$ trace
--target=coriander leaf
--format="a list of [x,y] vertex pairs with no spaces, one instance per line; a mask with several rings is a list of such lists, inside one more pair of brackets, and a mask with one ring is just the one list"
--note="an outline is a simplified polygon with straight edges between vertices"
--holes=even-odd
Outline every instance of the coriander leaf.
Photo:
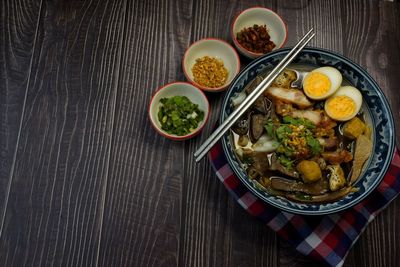
[[312,198],[313,197],[309,195],[301,192],[296,192],[296,196],[295,194],[296,198],[297,198],[301,200],[311,200]]
[[274,126],[272,122],[273,121],[268,121],[266,125],[265,123],[265,126],[264,126],[267,132],[267,135],[273,138],[276,138],[276,135],[274,130]]
[[321,150],[321,146],[318,140],[311,136],[307,136],[306,138],[306,142],[307,144],[310,148],[311,152],[315,155],[319,154]]
[[298,125],[295,123],[295,119],[289,116],[284,116],[283,118],[283,122],[287,124],[289,124]]
[[284,123],[293,125],[298,126],[302,125],[309,129],[314,129],[315,127],[314,123],[309,120],[305,118],[294,118],[289,116],[285,116],[284,115],[283,120]]
[[279,140],[281,140],[285,138],[287,138],[285,137],[293,131],[286,125],[282,125],[276,129],[276,135]]
[[315,129],[316,127],[314,123],[307,119],[302,119],[302,126],[303,124],[306,128],[311,129]]
[[287,157],[283,155],[280,155],[278,158],[279,162],[286,168],[289,170],[291,170],[293,167],[294,160],[291,160]]

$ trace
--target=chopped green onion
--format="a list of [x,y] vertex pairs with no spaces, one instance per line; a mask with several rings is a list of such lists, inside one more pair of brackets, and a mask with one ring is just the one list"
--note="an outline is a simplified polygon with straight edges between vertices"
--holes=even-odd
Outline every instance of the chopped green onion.
[[174,134],[180,136],[186,135],[191,133],[197,128],[199,124],[204,118],[204,111],[200,110],[197,104],[192,103],[186,96],[175,96],[173,97],[160,99],[161,106],[160,106],[158,114],[158,118],[161,125],[161,129],[165,131],[170,134]]

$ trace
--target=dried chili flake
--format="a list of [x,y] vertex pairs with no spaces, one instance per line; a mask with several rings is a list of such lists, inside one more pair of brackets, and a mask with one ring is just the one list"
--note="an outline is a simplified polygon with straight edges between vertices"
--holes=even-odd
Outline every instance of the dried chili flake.
[[200,57],[202,58],[197,58],[195,63],[192,68],[192,72],[194,77],[194,81],[200,85],[212,88],[223,86],[226,82],[228,77],[228,70],[226,69],[222,60],[217,58],[206,56]]
[[252,27],[244,28],[236,36],[238,43],[248,50],[255,53],[266,53],[271,52],[276,45],[270,40],[270,36],[267,29],[266,25],[260,25],[254,24]]

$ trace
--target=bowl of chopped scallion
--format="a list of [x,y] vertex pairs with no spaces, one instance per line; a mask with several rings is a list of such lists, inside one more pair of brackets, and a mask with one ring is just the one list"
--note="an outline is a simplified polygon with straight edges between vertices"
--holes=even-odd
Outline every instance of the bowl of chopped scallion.
[[153,127],[157,132],[163,136],[173,140],[186,140],[198,134],[203,128],[209,116],[210,110],[210,106],[206,96],[201,90],[189,83],[183,82],[175,82],[166,85],[157,90],[150,101],[149,110],[149,116]]

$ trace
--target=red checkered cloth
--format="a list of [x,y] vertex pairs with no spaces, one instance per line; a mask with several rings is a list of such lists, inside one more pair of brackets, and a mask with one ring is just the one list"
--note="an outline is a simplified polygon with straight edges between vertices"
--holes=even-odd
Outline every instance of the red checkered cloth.
[[296,215],[291,213],[282,211],[266,203],[259,199],[247,189],[235,175],[229,165],[223,152],[221,143],[219,142],[209,151],[209,158],[214,169],[218,177],[238,203],[252,215],[258,218],[264,222],[282,238],[290,244],[299,252],[325,264],[332,266],[342,266],[347,255],[350,249],[367,226],[376,216],[381,211],[397,196],[400,191],[400,160],[399,151],[396,151],[395,155],[387,173],[380,185],[365,199],[355,206],[342,212],[329,215],[315,216]]

